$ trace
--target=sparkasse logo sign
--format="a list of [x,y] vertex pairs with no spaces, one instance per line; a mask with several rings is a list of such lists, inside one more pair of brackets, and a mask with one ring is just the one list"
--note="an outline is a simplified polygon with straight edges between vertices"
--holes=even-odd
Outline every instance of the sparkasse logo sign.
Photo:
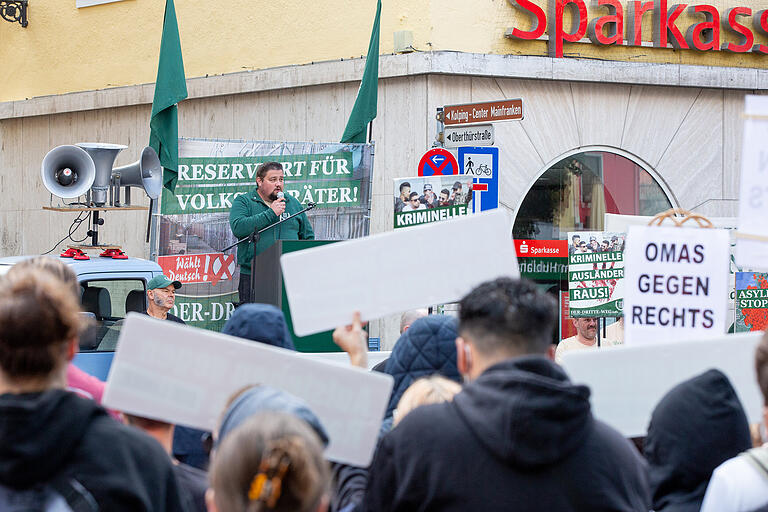
[[[768,55],[768,46],[755,42],[755,34],[763,37],[768,36],[768,9],[753,12],[749,7],[730,7],[722,14],[715,6],[707,4],[691,5],[682,3],[669,5],[667,0],[631,0],[624,5],[618,0],[593,0],[593,5],[605,9],[606,14],[589,20],[585,0],[548,0],[547,13],[539,6],[529,0],[508,0],[511,5],[531,18],[531,30],[524,30],[514,27],[507,31],[507,36],[524,40],[537,40],[548,31],[548,52],[550,57],[563,57],[563,44],[567,42],[577,42],[586,36],[593,44],[608,45],[642,46],[642,22],[644,16],[652,16],[652,39],[654,47],[665,48],[669,45],[677,49],[690,49],[700,51],[716,51],[721,50],[739,53],[753,52]],[[690,16],[702,20],[687,27],[678,27],[677,19],[686,9]],[[571,11],[572,25],[567,29],[563,25],[566,8]],[[721,34],[731,34],[738,42],[721,42]]]

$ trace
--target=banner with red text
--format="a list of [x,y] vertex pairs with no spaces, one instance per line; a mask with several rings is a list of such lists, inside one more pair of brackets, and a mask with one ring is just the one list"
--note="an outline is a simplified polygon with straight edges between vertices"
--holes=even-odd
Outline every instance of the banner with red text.
[[256,187],[255,174],[259,164],[268,161],[281,162],[285,173],[285,192],[303,203],[316,202],[319,207],[307,213],[317,240],[344,240],[368,235],[371,203],[371,180],[373,160],[373,145],[307,142],[241,141],[204,139],[179,139],[179,180],[174,194],[164,190],[160,205],[160,218],[155,253],[164,273],[173,279],[183,282],[172,313],[182,318],[188,325],[219,331],[238,304],[239,269],[235,261],[236,250],[232,249],[223,254],[220,250],[235,242],[229,223],[229,210],[235,197],[252,192]]

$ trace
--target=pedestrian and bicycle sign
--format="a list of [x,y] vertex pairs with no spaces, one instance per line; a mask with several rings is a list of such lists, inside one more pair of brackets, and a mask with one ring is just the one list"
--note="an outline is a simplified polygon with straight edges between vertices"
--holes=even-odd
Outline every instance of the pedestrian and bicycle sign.
[[499,188],[499,174],[498,170],[499,150],[495,147],[459,147],[458,152],[458,158],[460,166],[460,173],[473,177],[472,194],[472,213],[498,208]]
[[454,175],[459,173],[459,166],[455,157],[447,150],[440,148],[435,148],[426,152],[422,157],[418,166],[418,176]]

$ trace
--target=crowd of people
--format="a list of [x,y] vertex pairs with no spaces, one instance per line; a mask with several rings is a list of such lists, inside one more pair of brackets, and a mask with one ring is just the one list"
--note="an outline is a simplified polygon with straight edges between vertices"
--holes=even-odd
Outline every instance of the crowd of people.
[[[200,443],[211,455],[205,471],[188,466],[173,454],[174,424],[101,408],[98,384],[88,396],[68,390],[85,377],[70,365],[88,319],[80,311],[77,282],[69,269],[54,258],[36,258],[17,265],[2,279],[0,302],[0,510],[7,511],[307,511],[520,510],[565,511],[768,511],[768,451],[750,429],[742,404],[727,377],[714,368],[672,388],[654,409],[645,439],[628,439],[592,415],[589,388],[572,382],[556,361],[552,336],[557,320],[555,301],[529,281],[501,278],[481,284],[460,300],[458,319],[421,310],[404,313],[401,334],[388,360],[374,369],[391,375],[395,383],[381,426],[377,449],[369,468],[327,462],[323,452],[330,440],[321,420],[302,399],[276,388],[255,383],[229,396],[215,430],[200,437]],[[265,304],[244,304],[235,311],[223,331],[229,335],[294,350],[282,312]],[[351,365],[367,367],[365,333],[358,314],[351,324],[335,329],[333,339],[349,356]],[[754,365],[768,420],[768,336],[758,346]],[[160,278],[151,291],[152,312],[162,317],[176,284]]]

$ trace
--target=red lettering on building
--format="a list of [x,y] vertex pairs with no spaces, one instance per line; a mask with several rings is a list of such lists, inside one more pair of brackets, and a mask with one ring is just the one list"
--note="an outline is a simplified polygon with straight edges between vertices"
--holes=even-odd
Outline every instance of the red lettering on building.
[[[585,36],[587,28],[588,18],[587,9],[583,0],[549,0],[549,55],[552,57],[563,57],[563,41],[576,42]],[[570,4],[573,22],[570,31],[566,31],[563,26],[564,11]]]
[[712,5],[702,4],[704,5],[689,6],[688,11],[691,15],[699,14],[704,16],[705,21],[690,26],[686,33],[686,41],[691,48],[701,51],[716,50],[720,48],[720,18],[719,11]]
[[[768,36],[768,9],[764,10],[761,10],[754,14],[753,25],[756,32],[764,36]],[[753,51],[763,54],[768,54],[768,46],[760,44],[755,44],[753,47]]]
[[608,45],[612,44],[623,45],[623,35],[624,31],[623,24],[623,8],[621,4],[618,0],[597,0],[598,6],[607,8],[609,13],[607,16],[603,16],[590,21],[587,30],[589,39],[596,44]]
[[674,22],[685,9],[688,4],[675,4],[668,8],[667,0],[655,0],[654,5],[654,14],[655,22],[653,26],[653,41],[655,47],[666,48],[668,43],[671,43],[674,48],[683,49],[688,49],[688,45]]
[[510,36],[525,40],[532,40],[540,37],[545,33],[547,23],[545,12],[539,6],[528,0],[516,0],[511,2],[513,6],[518,8],[529,15],[532,20],[532,25],[530,31],[522,31],[517,28],[513,28]]
[[[768,9],[757,11],[750,24],[739,17],[752,17],[752,9],[747,7],[731,7],[722,15],[715,6],[708,4],[693,5],[683,4],[668,4],[668,0],[631,0],[626,5],[626,15],[620,0],[592,0],[593,7],[608,10],[590,21],[584,0],[548,0],[547,12],[530,0],[507,0],[515,7],[531,18],[530,30],[522,30],[515,27],[506,32],[509,37],[528,40],[541,38],[546,30],[548,34],[548,54],[553,57],[563,57],[564,43],[580,41],[586,36],[593,44],[643,46],[642,28],[643,16],[651,11],[652,40],[655,47],[665,48],[669,45],[678,49],[693,49],[699,51],[713,51],[722,50],[741,53],[751,51],[762,54],[768,54],[768,46],[755,41],[755,34],[768,38]],[[685,27],[684,33],[676,23],[686,8],[690,17],[704,19]],[[723,30],[738,38],[737,42],[721,42]],[[566,9],[570,11],[571,26],[565,28]],[[623,40],[625,32],[627,41]]]
[[738,22],[737,16],[751,16],[752,10],[746,7],[734,7],[728,9],[722,21],[722,25],[725,30],[730,30],[740,36],[740,44],[727,43],[723,43],[721,49],[732,52],[741,53],[749,51],[752,47],[754,41],[754,37],[751,31],[746,26],[742,25]]

